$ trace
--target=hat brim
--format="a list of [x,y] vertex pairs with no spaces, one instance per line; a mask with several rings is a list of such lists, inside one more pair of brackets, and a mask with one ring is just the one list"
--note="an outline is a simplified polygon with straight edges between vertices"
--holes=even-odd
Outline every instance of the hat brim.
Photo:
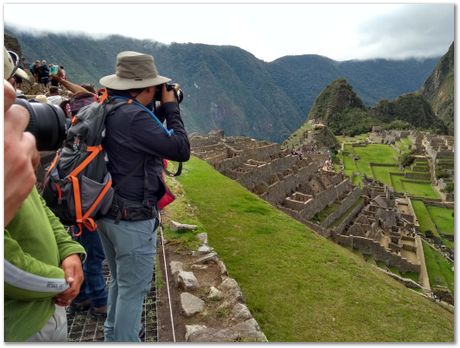
[[127,79],[118,77],[116,74],[106,76],[102,77],[99,82],[103,86],[111,89],[120,90],[126,90],[138,88],[144,88],[159,85],[170,81],[172,79],[158,75],[154,78],[142,79]]
[[24,79],[29,80],[29,76],[28,75],[23,69],[19,68],[18,68],[15,73],[15,75],[16,75]]

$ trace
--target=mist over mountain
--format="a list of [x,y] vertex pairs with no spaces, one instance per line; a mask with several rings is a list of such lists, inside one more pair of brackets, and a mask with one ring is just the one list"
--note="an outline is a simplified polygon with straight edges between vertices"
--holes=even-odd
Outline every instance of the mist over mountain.
[[4,31],[16,37],[22,48],[23,55],[29,63],[37,59],[45,59],[50,63],[62,64],[73,82],[97,84],[101,76],[114,73],[116,56],[120,51],[131,50],[153,54],[160,74],[171,78],[182,85],[185,97],[181,107],[188,131],[204,133],[214,128],[221,128],[229,135],[243,135],[280,142],[285,139],[304,122],[315,99],[326,86],[338,78],[345,78],[368,107],[383,99],[392,99],[402,94],[416,90],[423,84],[440,58],[432,58],[424,60],[409,59],[400,61],[379,59],[375,60],[338,62],[318,55],[286,56],[269,63],[260,60],[250,53],[237,47],[196,44],[177,44],[165,45],[154,41],[115,36],[95,39],[87,35],[76,35],[47,33],[39,37],[7,26]]

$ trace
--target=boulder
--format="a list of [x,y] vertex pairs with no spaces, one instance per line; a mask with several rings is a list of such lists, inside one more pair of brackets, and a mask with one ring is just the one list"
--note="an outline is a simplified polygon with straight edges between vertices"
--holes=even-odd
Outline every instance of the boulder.
[[176,285],[177,287],[186,290],[192,290],[196,289],[200,286],[199,285],[198,281],[193,272],[181,271],[177,274]]
[[204,325],[187,325],[185,326],[186,330],[185,339],[187,341],[189,341],[189,336],[198,331],[207,329],[208,328]]
[[227,277],[219,286],[219,289],[224,293],[224,297],[231,300],[236,302],[243,301],[243,295],[239,286],[235,279]]
[[213,252],[212,252],[208,254],[195,261],[194,264],[208,263],[211,262],[218,262],[218,260],[217,253]]
[[183,292],[180,296],[181,310],[183,314],[187,317],[193,316],[195,314],[199,313],[203,311],[205,307],[205,303],[199,298],[187,292]]
[[240,321],[244,321],[252,318],[252,316],[249,310],[246,305],[241,303],[238,303],[233,307],[232,312],[232,316],[234,320]]
[[255,342],[268,342],[266,337],[255,320],[256,319],[250,319],[230,327],[229,328],[221,329],[208,328],[195,331],[188,336],[188,342],[246,342],[250,341]]
[[212,300],[221,300],[223,297],[223,292],[213,286],[211,286],[210,290],[207,297]]

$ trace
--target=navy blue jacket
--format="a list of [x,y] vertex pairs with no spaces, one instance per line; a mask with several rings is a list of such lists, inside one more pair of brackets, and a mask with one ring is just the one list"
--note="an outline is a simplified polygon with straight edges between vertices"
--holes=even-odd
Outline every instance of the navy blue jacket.
[[190,144],[182,121],[178,104],[171,102],[163,105],[157,110],[161,120],[166,119],[166,128],[173,131],[173,135],[168,135],[164,128],[141,106],[134,103],[120,106],[107,116],[106,125],[106,135],[102,144],[108,155],[108,169],[112,176],[114,187],[141,162],[146,161],[146,165],[141,165],[117,190],[118,194],[123,198],[133,201],[142,202],[144,198],[144,173],[147,173],[148,191],[148,199],[155,203],[162,197],[165,192],[162,176],[162,159],[167,159],[175,161],[187,161],[190,156]]

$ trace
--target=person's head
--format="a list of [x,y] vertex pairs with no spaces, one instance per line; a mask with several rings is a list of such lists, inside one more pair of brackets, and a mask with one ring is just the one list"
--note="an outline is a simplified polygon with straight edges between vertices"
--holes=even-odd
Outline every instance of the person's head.
[[134,98],[145,105],[149,104],[153,99],[156,90],[156,86],[163,84],[171,80],[171,79],[159,75],[154,60],[154,56],[132,51],[124,51],[117,54],[116,73],[100,78],[100,84],[108,89],[128,92]]
[[46,60],[42,60],[42,65],[46,65],[47,64]]
[[51,86],[49,89],[49,95],[52,96],[59,95],[59,90],[57,86]]
[[89,92],[96,94],[96,90],[95,90],[94,86],[93,86],[89,84],[81,84],[83,85],[79,85],[88,91]]

